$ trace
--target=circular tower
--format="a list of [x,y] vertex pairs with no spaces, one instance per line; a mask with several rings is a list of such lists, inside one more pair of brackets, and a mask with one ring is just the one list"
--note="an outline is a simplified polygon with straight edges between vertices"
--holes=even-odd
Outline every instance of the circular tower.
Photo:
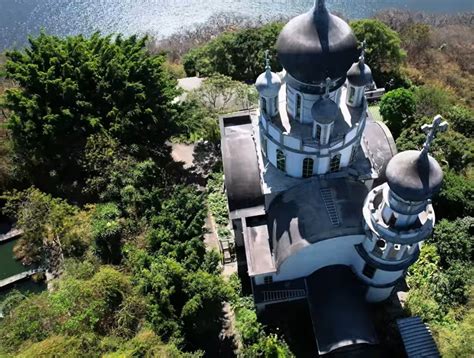
[[324,0],[317,0],[311,10],[289,21],[280,33],[277,43],[278,58],[285,71],[281,81],[268,69],[257,79],[256,86],[260,95],[260,116],[259,127],[263,157],[282,173],[295,178],[307,178],[317,175],[324,175],[343,170],[351,165],[359,147],[366,122],[366,103],[363,92],[357,104],[348,105],[346,80],[348,71],[360,55],[356,38],[350,27],[345,21],[329,12]]
[[367,236],[365,241],[356,248],[362,260],[356,269],[358,276],[369,285],[367,299],[373,302],[382,301],[389,297],[395,285],[404,275],[409,266],[417,260],[422,242],[431,235],[435,222],[435,214],[430,200],[441,188],[443,177],[442,169],[436,160],[429,155],[429,148],[437,132],[446,130],[448,123],[442,121],[441,117],[437,116],[432,124],[422,127],[429,134],[422,151],[408,151],[397,154],[389,163],[386,170],[387,183],[375,188],[368,194],[363,208],[363,212]]

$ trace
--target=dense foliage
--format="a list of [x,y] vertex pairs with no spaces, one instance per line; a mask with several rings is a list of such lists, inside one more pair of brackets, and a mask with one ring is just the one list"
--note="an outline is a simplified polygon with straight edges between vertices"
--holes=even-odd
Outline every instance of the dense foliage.
[[[282,22],[235,31],[236,26],[227,26],[223,35],[210,34],[204,42],[187,39],[187,43],[200,44],[185,55],[182,62],[188,74],[209,77],[200,88],[177,100],[176,78],[183,74],[179,63],[165,63],[164,56],[151,54],[146,39],[99,36],[59,38],[42,34],[25,50],[8,52],[1,93],[6,93],[1,102],[0,125],[0,190],[11,187],[2,197],[6,202],[5,211],[25,233],[14,251],[23,262],[39,265],[55,277],[46,293],[26,295],[13,291],[0,305],[4,318],[0,320],[0,354],[24,356],[185,357],[222,356],[220,336],[225,318],[225,302],[229,302],[235,318],[235,351],[240,357],[292,357],[289,347],[275,334],[268,334],[259,321],[251,298],[243,296],[237,276],[227,282],[221,274],[219,254],[207,250],[203,239],[207,209],[213,216],[220,239],[230,236],[223,177],[220,171],[218,114],[253,105],[255,94],[242,81],[250,83],[263,71],[264,50],[270,49],[273,69],[280,70],[275,54],[275,44]],[[381,20],[359,20],[351,23],[358,40],[367,40],[367,63],[372,67],[377,84],[390,90],[380,103],[380,112],[396,137],[399,150],[420,148],[426,136],[419,129],[440,112],[450,124],[450,130],[437,138],[431,150],[446,171],[442,191],[433,201],[438,218],[434,234],[423,247],[420,259],[410,270],[407,280],[410,289],[406,305],[408,314],[418,315],[429,323],[444,357],[473,357],[474,283],[473,257],[474,215],[474,161],[472,94],[472,53],[464,51],[466,28],[443,28],[381,16]],[[166,142],[171,138],[198,143],[195,158],[200,174],[209,174],[206,191],[178,184],[188,179],[171,160]]]
[[20,86],[6,91],[5,107],[12,111],[8,124],[11,135],[15,161],[19,173],[42,189],[61,194],[79,192],[88,178],[84,165],[87,145],[92,146],[96,135],[105,136],[116,142],[117,146],[134,152],[134,156],[158,158],[166,153],[164,143],[172,132],[175,107],[171,104],[177,94],[176,83],[163,68],[164,57],[150,55],[145,48],[146,38],[102,37],[96,33],[90,38],[78,36],[63,39],[43,34],[30,40],[30,47],[22,51],[7,52],[6,75]]
[[384,87],[392,87],[404,84],[404,80],[401,71],[401,66],[406,55],[401,46],[400,36],[381,21],[373,19],[365,19],[351,22],[350,24],[359,42],[366,41],[367,46],[366,51],[366,61],[370,66],[373,73],[374,79],[379,86]]
[[265,65],[264,61],[266,49],[270,51],[272,64],[274,71],[282,69],[276,58],[276,51],[275,47],[277,38],[283,26],[282,23],[276,22],[265,25],[258,28],[250,28],[232,32],[230,31],[218,36],[204,45],[191,50],[184,56],[183,61],[184,67],[188,76],[193,76],[198,74],[203,77],[218,73],[231,77],[232,79],[247,82],[253,82],[264,70]]

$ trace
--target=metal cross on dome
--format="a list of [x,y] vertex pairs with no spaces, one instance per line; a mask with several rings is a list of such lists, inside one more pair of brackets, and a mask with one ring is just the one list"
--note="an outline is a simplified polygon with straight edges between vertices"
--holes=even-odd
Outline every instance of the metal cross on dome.
[[328,76],[325,81],[325,98],[329,98],[330,89],[331,81],[331,80]]
[[360,58],[359,58],[361,62],[364,62],[365,61],[365,57],[366,47],[367,43],[365,39],[360,43],[361,49],[361,53]]
[[269,50],[266,50],[265,53],[265,67],[267,70],[271,69],[270,62],[269,54]]
[[442,115],[437,115],[434,119],[432,124],[426,124],[421,127],[422,131],[427,134],[427,138],[423,146],[422,155],[426,155],[429,153],[431,145],[435,138],[438,132],[445,132],[448,128],[448,122],[444,121]]

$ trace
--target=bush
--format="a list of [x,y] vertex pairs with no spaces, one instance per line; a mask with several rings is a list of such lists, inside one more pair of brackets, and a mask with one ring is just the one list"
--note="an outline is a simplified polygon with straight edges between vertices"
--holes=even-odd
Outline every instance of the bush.
[[265,65],[264,60],[264,50],[270,50],[271,54],[272,66],[275,71],[282,69],[275,56],[276,52],[275,46],[277,38],[283,27],[283,23],[273,22],[258,28],[253,28],[245,29],[233,32],[226,32],[212,40],[205,45],[192,50],[184,56],[183,62],[186,73],[190,76],[210,76],[217,73],[230,77],[235,80],[247,82],[253,82],[264,70]]
[[403,129],[410,125],[416,110],[416,102],[412,91],[401,88],[386,93],[383,97],[380,104],[380,112],[385,122],[386,122],[395,138],[397,138],[401,133]]
[[151,156],[157,158],[164,153],[165,142],[173,132],[175,111],[174,99],[177,95],[176,83],[163,67],[164,56],[152,56],[146,50],[146,38],[102,37],[97,33],[88,38],[77,36],[62,39],[42,33],[36,38],[30,40],[30,46],[27,50],[7,52],[6,77],[18,82],[20,87],[6,91],[5,106],[12,111],[7,125],[11,132],[15,162],[30,181],[49,192],[72,196],[76,199],[87,178],[83,166],[85,147],[89,137],[98,134],[107,134],[123,147],[134,146],[146,158]]
[[374,79],[380,87],[385,86],[392,80],[396,82],[400,82],[401,73],[400,68],[406,55],[401,48],[401,41],[399,35],[379,20],[371,19],[352,21],[350,24],[357,38],[357,40],[361,42],[365,40],[367,42],[366,57],[366,61],[373,71]]

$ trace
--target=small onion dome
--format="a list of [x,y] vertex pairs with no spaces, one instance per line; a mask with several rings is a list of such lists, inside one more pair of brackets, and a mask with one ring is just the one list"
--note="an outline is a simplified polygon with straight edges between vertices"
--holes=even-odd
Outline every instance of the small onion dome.
[[320,124],[330,124],[335,121],[339,110],[338,105],[334,101],[327,97],[323,97],[316,102],[313,106],[311,111],[313,120]]
[[280,78],[277,74],[273,72],[267,67],[267,70],[258,77],[256,81],[255,85],[260,95],[264,97],[276,97],[279,93],[282,83]]
[[439,191],[441,187],[443,179],[443,172],[439,164],[433,157],[418,151],[405,151],[392,158],[387,167],[386,172],[387,181],[390,188],[396,195],[407,201],[421,202],[429,199]]
[[353,65],[350,69],[347,74],[347,78],[350,84],[357,87],[363,87],[368,85],[373,82],[372,72],[369,66],[365,64],[362,58],[358,62],[353,64]]
[[310,11],[291,20],[283,29],[277,41],[278,58],[283,66],[292,77],[301,82],[309,84],[321,83],[326,77],[335,78],[345,78],[347,72],[350,67],[357,59],[359,54],[357,41],[349,25],[340,18],[332,14],[327,10],[324,0],[318,0],[317,4]]

